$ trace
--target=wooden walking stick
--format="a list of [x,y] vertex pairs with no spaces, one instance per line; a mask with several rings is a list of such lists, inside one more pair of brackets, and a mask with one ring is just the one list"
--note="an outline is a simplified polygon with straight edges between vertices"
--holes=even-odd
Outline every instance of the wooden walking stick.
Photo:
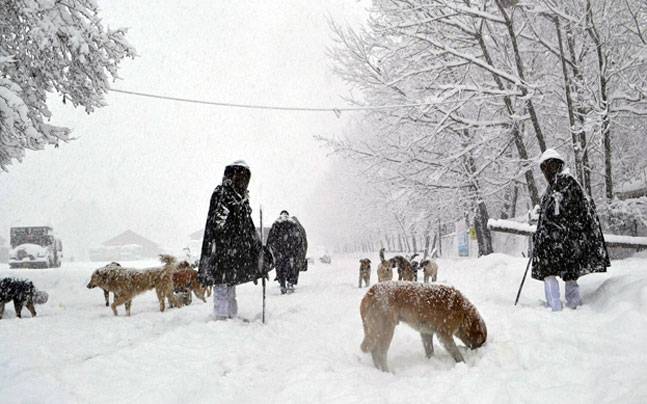
[[[266,274],[264,273],[265,267],[265,259],[264,255],[260,261],[262,266],[261,268],[262,278],[262,323],[265,324],[266,295]],[[261,250],[261,254],[264,254],[263,242],[263,218],[262,205],[259,209],[260,217],[260,226]]]
[[516,297],[514,305],[516,306],[519,300],[520,296],[526,277],[532,261],[532,254],[531,252],[526,268],[517,294]]

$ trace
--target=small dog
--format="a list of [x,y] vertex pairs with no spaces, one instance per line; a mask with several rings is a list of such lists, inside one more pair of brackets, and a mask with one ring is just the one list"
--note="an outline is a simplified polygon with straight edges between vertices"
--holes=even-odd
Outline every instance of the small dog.
[[370,267],[371,261],[367,257],[363,259],[359,260],[360,264],[359,273],[359,281],[358,288],[362,288],[362,282],[363,280],[366,288],[370,285],[371,265]]
[[484,322],[477,310],[459,291],[451,287],[440,285],[427,285],[410,282],[384,282],[375,285],[369,289],[361,302],[360,311],[365,335],[361,347],[362,352],[371,353],[375,367],[388,372],[387,353],[397,324],[402,320],[420,333],[427,358],[433,356],[433,335],[436,334],[440,342],[456,362],[462,362],[463,358],[454,341],[453,336],[458,337],[467,347],[474,349],[483,345],[487,337],[487,330]]
[[436,282],[437,278],[438,268],[438,264],[434,260],[429,259],[421,261],[420,266],[422,267],[424,276],[424,283],[428,283],[430,278],[432,282]]
[[161,267],[155,267],[141,270],[126,268],[118,268],[117,270],[115,265],[110,264],[94,272],[87,286],[90,289],[95,287],[99,287],[108,292],[111,292],[116,296],[111,306],[114,316],[118,315],[117,310],[117,306],[124,304],[128,317],[131,313],[131,304],[134,297],[151,289],[155,289],[158,297],[161,313],[165,310],[165,305],[164,298],[168,300],[169,306],[178,305],[173,294],[173,282],[172,275],[176,268],[174,257],[167,255],[160,255],[160,260],[164,265]]
[[381,248],[379,252],[380,259],[381,261],[377,268],[378,282],[392,281],[393,277],[393,261],[384,259],[384,253],[385,249]]
[[207,289],[203,286],[202,286],[198,280],[198,272],[192,268],[192,266],[186,261],[182,261],[177,266],[176,270],[172,276],[174,288],[174,292],[192,291],[195,296],[206,303],[205,293],[207,293]]
[[418,282],[418,271],[420,268],[419,262],[414,259],[420,254],[416,253],[409,258],[409,260],[413,271],[414,277],[414,281]]
[[399,280],[406,281],[415,281],[415,273],[411,264],[405,257],[399,255],[390,259],[392,266],[397,266],[399,274]]
[[48,300],[48,295],[46,292],[37,290],[31,281],[12,278],[4,278],[0,280],[0,320],[3,316],[5,303],[13,300],[16,317],[22,318],[21,313],[24,304],[27,308],[33,318],[37,315],[33,304],[45,304]]

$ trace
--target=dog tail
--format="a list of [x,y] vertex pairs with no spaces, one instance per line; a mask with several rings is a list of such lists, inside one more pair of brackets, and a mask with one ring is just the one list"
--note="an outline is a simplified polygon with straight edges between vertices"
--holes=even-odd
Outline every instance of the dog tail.
[[384,255],[385,248],[383,246],[379,251],[379,255],[382,262],[386,261],[385,260]]
[[159,257],[161,262],[166,265],[172,265],[176,263],[176,258],[173,256],[165,254],[160,254]]
[[409,259],[409,261],[411,261],[420,254],[416,253],[412,255]]

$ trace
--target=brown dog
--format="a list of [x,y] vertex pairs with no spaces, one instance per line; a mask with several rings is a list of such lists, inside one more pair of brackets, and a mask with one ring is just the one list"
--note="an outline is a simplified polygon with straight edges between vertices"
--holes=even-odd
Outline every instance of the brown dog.
[[434,333],[456,362],[462,362],[463,358],[454,341],[453,336],[458,337],[467,347],[474,349],[483,345],[487,337],[487,330],[484,322],[477,310],[459,291],[451,287],[440,285],[426,285],[410,282],[384,282],[372,286],[361,301],[360,310],[365,336],[360,348],[364,352],[370,352],[375,366],[380,370],[388,371],[387,354],[397,324],[402,320],[420,333],[427,358],[431,357],[434,351],[432,342]]
[[377,268],[378,282],[392,281],[393,277],[393,263],[389,260],[384,259],[384,248],[381,248],[379,252],[380,259],[381,261]]
[[371,266],[370,268],[371,261],[367,258],[359,260],[360,264],[359,273],[359,281],[358,288],[362,288],[362,281],[364,281],[365,287],[368,287],[370,284]]
[[423,260],[420,264],[423,270],[424,278],[424,283],[428,283],[430,278],[432,282],[436,282],[437,278],[438,268],[438,264],[434,260],[428,259],[430,260]]
[[404,257],[399,255],[390,259],[392,266],[397,267],[399,275],[399,280],[406,281],[416,281],[416,275],[414,270],[410,262]]
[[198,280],[198,272],[192,268],[190,264],[186,261],[183,261],[178,264],[177,269],[172,276],[174,288],[174,292],[183,291],[192,291],[195,296],[206,303],[205,293],[207,292],[206,288],[202,286]]
[[114,315],[117,315],[117,306],[121,305],[125,305],[127,315],[130,316],[132,299],[136,296],[152,289],[156,290],[161,312],[165,311],[165,304],[164,299],[166,298],[170,305],[178,305],[173,294],[173,282],[172,275],[176,268],[174,257],[166,255],[160,255],[160,259],[164,265],[161,267],[155,267],[142,270],[123,268],[116,271],[114,267],[110,270],[109,265],[94,272],[87,286],[89,288],[100,287],[105,291],[115,293],[115,298],[111,306]]

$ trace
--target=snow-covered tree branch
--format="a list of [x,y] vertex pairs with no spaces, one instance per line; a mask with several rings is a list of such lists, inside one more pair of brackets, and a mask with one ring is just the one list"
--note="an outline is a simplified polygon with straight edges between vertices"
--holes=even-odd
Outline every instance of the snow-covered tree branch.
[[47,96],[56,93],[62,100],[84,108],[88,114],[105,104],[104,95],[109,89],[109,81],[117,78],[118,65],[126,57],[135,57],[135,51],[125,39],[126,30],[104,28],[99,17],[95,0],[5,0],[0,3],[0,169],[6,170],[14,159],[20,161],[26,150],[41,150],[47,145],[70,140],[70,129],[46,123],[52,117],[47,105]]

